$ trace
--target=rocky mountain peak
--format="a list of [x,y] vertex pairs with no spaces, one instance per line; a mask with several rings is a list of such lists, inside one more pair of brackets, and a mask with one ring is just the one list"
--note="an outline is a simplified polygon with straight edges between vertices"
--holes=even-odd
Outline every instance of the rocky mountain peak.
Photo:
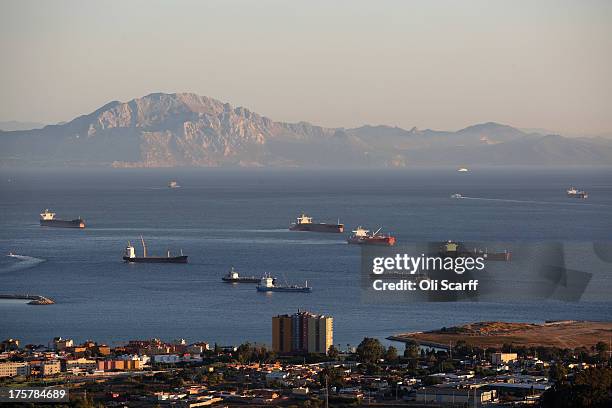
[[76,118],[68,123],[48,126],[41,129],[1,132],[0,143],[0,165],[48,164],[111,165],[123,167],[208,166],[372,166],[376,167],[417,165],[494,164],[611,164],[612,140],[567,139],[563,137],[549,138],[492,122],[471,126],[456,132],[410,129],[380,125],[355,128],[326,128],[306,122],[290,123],[277,122],[244,108],[192,93],[153,93],[127,102],[112,101],[91,113]]

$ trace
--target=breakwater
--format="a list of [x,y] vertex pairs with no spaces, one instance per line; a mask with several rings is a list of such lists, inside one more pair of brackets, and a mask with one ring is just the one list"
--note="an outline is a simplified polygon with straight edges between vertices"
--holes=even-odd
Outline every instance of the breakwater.
[[50,305],[56,303],[50,298],[38,295],[20,294],[0,294],[0,299],[17,299],[30,300],[29,305]]

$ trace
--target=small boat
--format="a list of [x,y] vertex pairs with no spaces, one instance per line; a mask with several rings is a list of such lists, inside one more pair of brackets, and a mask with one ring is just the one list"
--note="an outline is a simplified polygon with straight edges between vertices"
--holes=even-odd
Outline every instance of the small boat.
[[464,167],[459,168],[457,171],[460,172],[469,172],[469,169]]
[[5,256],[17,259],[22,261],[31,260],[36,260],[36,258],[28,257],[30,256],[20,255],[15,253],[11,251]]
[[587,192],[583,190],[579,190],[574,187],[570,187],[566,192],[567,196],[571,198],[575,198],[584,199],[588,198],[588,194]]
[[266,274],[261,278],[260,282],[256,287],[257,291],[262,292],[293,292],[310,293],[312,290],[312,288],[308,286],[308,282],[306,281],[304,286],[294,285],[280,285],[276,283],[276,279],[270,275]]
[[180,188],[180,185],[176,182],[178,181],[172,180],[168,183],[168,188]]
[[382,228],[380,228],[375,232],[371,234],[368,234],[370,231],[363,228],[359,226],[347,240],[348,244],[371,245],[381,245],[392,246],[396,243],[396,238],[389,234],[378,234]]
[[239,273],[232,267],[231,269],[226,276],[222,277],[222,281],[229,283],[256,283],[260,282],[261,278],[258,278],[254,276],[250,276],[246,277],[239,276]]
[[142,236],[140,237],[143,247],[143,257],[137,257],[135,252],[135,248],[128,242],[123,259],[126,263],[187,263],[187,256],[183,254],[181,249],[181,255],[175,256],[171,256],[169,249],[166,256],[147,256],[147,251],[145,242]]
[[450,196],[450,197],[456,199],[460,199],[464,197],[462,195],[458,193],[455,193]]

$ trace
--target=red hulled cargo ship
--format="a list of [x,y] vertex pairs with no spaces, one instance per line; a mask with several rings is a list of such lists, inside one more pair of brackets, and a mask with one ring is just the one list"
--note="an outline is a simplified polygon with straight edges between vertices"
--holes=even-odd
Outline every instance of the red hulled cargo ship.
[[372,245],[377,245],[392,246],[396,243],[396,238],[389,234],[380,234],[381,227],[375,233],[369,234],[370,231],[365,229],[359,226],[356,230],[352,231],[354,233],[346,240],[349,244]]

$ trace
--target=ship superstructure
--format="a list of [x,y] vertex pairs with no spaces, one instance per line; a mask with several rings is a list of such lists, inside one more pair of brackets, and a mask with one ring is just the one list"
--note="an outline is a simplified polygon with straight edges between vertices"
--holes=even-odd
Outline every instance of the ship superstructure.
[[68,228],[85,228],[85,222],[80,216],[76,219],[70,220],[63,220],[55,218],[56,214],[48,209],[46,209],[40,213],[40,225],[43,226],[53,227]]
[[143,249],[143,253],[142,257],[137,257],[134,246],[133,247],[129,241],[127,244],[123,258],[124,261],[130,263],[187,263],[187,256],[182,254],[182,249],[180,255],[176,256],[172,256],[168,249],[166,256],[148,256],[145,242],[142,236],[140,238],[142,243]]
[[344,230],[344,224],[339,223],[339,220],[337,224],[319,223],[313,223],[313,218],[306,215],[307,214],[303,214],[297,218],[296,222],[290,225],[289,230],[294,231],[326,232],[327,233],[342,233]]
[[347,240],[348,244],[373,245],[379,245],[392,246],[396,243],[396,238],[389,234],[380,234],[381,227],[376,232],[372,233],[368,230],[360,226],[359,226]]

